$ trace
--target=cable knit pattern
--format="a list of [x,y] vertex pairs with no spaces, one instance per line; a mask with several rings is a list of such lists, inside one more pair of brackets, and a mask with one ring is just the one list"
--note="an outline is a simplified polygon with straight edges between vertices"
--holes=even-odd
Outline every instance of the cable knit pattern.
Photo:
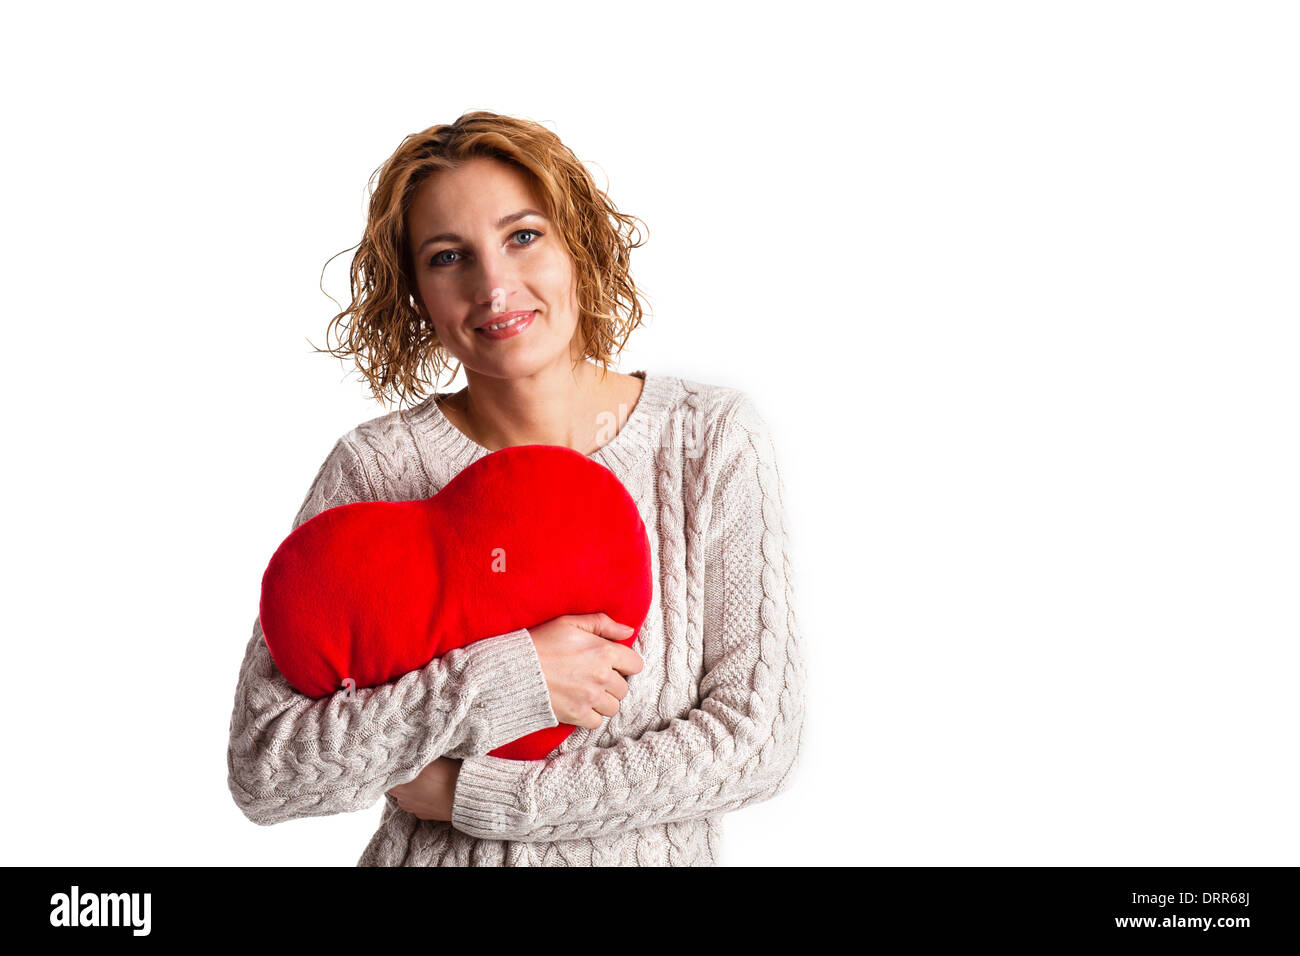
[[[256,823],[364,809],[385,798],[383,818],[357,865],[713,865],[718,851],[722,814],[776,795],[789,785],[802,739],[806,678],[783,505],[784,491],[769,430],[748,398],[738,390],[638,372],[646,383],[632,413],[615,436],[590,457],[616,473],[637,504],[652,541],[653,603],[635,647],[644,661],[617,713],[596,730],[578,728],[544,761],[509,761],[487,755],[495,747],[556,721],[532,641],[525,629],[472,643],[388,684],[316,701],[295,693],[274,667],[256,621],[238,682],[229,751],[230,790],[244,813]],[[487,451],[455,428],[432,399],[366,422],[340,439],[313,482],[293,527],[328,508],[351,501],[426,499]],[[462,759],[451,823],[421,820],[399,808],[385,790],[410,780],[440,754]]]

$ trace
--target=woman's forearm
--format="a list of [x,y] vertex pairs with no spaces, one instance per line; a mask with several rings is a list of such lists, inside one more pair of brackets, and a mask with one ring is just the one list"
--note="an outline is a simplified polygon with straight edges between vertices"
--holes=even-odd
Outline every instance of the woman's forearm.
[[249,819],[264,826],[299,817],[323,815],[369,808],[391,787],[408,782],[437,757],[480,755],[543,727],[557,725],[528,631],[523,630],[485,639],[453,651],[391,683],[316,699],[297,693],[278,672],[256,623],[239,679],[231,721],[228,754],[229,787],[236,802]]
[[[387,789],[410,780],[438,756],[464,757],[483,754],[541,728],[557,725],[533,640],[525,629],[482,639],[453,651],[386,684],[314,699],[296,691],[279,671],[269,653],[258,618],[254,624],[237,683],[228,750],[228,783],[235,801],[250,820],[266,825],[297,817],[338,813],[371,807]],[[356,452],[341,439],[320,469],[294,522],[294,528],[328,508],[369,499],[370,489]]]

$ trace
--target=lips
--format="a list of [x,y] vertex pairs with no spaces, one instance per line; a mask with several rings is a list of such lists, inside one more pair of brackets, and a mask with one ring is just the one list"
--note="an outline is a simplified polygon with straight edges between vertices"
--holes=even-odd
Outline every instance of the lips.
[[535,310],[518,310],[496,316],[486,321],[474,330],[477,331],[483,331],[490,326],[497,325],[508,322],[512,320],[530,315]]

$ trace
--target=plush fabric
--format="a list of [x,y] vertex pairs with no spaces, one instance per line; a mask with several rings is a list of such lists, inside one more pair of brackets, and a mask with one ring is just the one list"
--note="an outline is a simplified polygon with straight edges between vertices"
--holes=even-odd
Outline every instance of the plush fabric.
[[[632,646],[648,613],[653,592],[648,537],[636,505],[618,478],[607,468],[568,447],[527,444],[499,450],[464,468],[434,496],[423,500],[355,502],[327,509],[295,529],[276,550],[263,576],[259,615],[269,654],[292,687],[310,697],[323,697],[350,686],[369,687],[389,682],[454,649],[488,637],[539,625],[562,615],[601,612],[637,630],[621,643]],[[491,751],[492,756],[518,760],[542,760],[575,729],[572,724],[540,729]]]

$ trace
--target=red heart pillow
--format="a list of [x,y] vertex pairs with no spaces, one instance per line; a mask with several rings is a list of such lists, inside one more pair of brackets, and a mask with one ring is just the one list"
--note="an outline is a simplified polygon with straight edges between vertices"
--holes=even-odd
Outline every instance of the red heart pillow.
[[[610,469],[562,445],[523,445],[498,450],[467,466],[430,499],[401,502],[358,502],[327,509],[296,528],[275,551],[263,576],[259,611],[261,625],[272,659],[293,688],[314,698],[333,694],[351,677],[358,688],[389,682],[460,646],[567,615],[601,612],[637,630],[621,644],[632,645],[648,613],[652,594],[650,551],[646,531],[634,501]],[[575,729],[571,724],[534,732],[492,751],[490,755],[520,760],[542,759]]]

